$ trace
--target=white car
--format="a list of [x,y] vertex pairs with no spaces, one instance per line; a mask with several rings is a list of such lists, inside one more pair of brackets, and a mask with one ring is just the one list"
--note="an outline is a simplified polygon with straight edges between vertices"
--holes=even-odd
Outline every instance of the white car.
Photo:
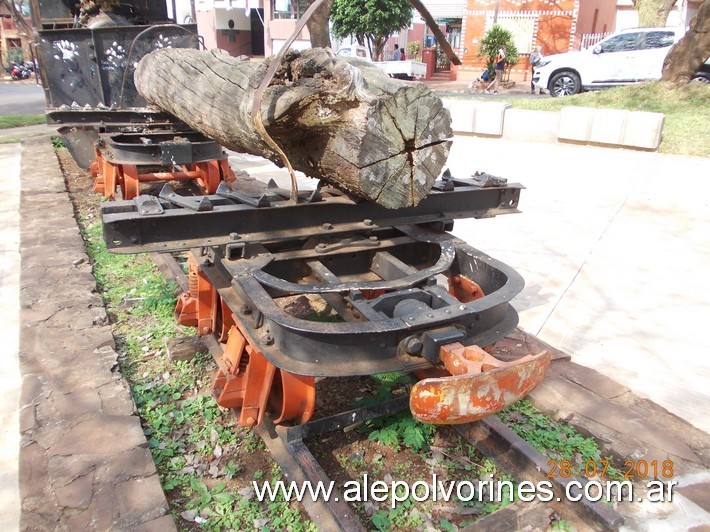
[[660,79],[664,60],[671,47],[685,34],[681,28],[634,28],[620,31],[588,49],[545,57],[539,66],[534,69],[533,82],[538,88],[549,90],[553,97],[573,95],[583,91],[628,84],[636,82]]

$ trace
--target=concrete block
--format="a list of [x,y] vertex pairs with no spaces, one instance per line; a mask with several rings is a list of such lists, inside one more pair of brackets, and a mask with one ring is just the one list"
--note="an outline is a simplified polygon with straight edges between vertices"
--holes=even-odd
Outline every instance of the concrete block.
[[589,141],[596,143],[621,145],[627,119],[630,112],[625,110],[605,109],[595,109]]
[[584,142],[588,143],[594,114],[594,108],[574,107],[565,107],[560,112],[559,125],[557,133],[557,139],[562,140]]
[[476,134],[496,136],[501,136],[503,133],[503,127],[506,111],[510,106],[509,104],[500,102],[478,102],[475,109],[473,125],[473,132]]
[[506,110],[511,105],[500,102],[484,102],[469,100],[446,98],[443,101],[444,105],[450,112],[452,119],[452,128],[454,132],[461,133],[471,133],[483,135],[500,136],[503,134],[503,123]]
[[475,110],[477,102],[470,100],[447,98],[443,98],[444,107],[449,110],[452,119],[451,124],[453,132],[466,133],[473,133],[473,127]]
[[635,111],[629,113],[622,138],[621,144],[627,146],[650,149],[654,150],[658,148],[661,142],[665,116],[663,113]]
[[557,139],[557,133],[559,126],[559,113],[555,112],[528,110],[511,108],[505,111],[505,118],[502,139],[527,142],[546,142],[555,143]]

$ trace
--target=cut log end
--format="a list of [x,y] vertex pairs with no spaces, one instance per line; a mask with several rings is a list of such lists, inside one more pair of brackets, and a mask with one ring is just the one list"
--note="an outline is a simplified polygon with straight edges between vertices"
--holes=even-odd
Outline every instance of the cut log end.
[[[428,194],[448,155],[452,134],[449,114],[438,97],[422,84],[392,80],[373,64],[336,57],[329,49],[314,48],[301,52],[288,52],[271,85],[261,101],[262,119],[267,131],[283,150],[294,168],[358,196],[373,200],[388,208],[413,207]],[[156,51],[142,59],[136,72],[136,86],[144,97],[230,149],[264,156],[279,164],[279,159],[266,145],[256,132],[250,117],[256,88],[263,77],[268,60],[261,64],[241,62],[223,54],[180,49]]]

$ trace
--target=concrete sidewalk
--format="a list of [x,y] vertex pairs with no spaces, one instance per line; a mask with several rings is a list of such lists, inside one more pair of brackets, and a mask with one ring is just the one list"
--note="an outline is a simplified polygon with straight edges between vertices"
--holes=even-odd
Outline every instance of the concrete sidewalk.
[[9,531],[18,529],[20,520],[20,504],[18,476],[17,472],[20,443],[20,432],[18,408],[20,401],[21,378],[19,366],[19,287],[20,265],[19,238],[19,218],[18,214],[20,199],[19,175],[20,171],[20,150],[17,144],[0,145],[0,164],[2,169],[0,183],[0,269],[0,299],[3,303],[0,307],[0,323],[2,328],[3,354],[0,370],[0,386],[4,392],[0,396],[0,485],[0,530]]
[[706,159],[600,148],[517,142],[457,136],[448,162],[454,176],[466,177],[479,169],[525,185],[519,206],[523,213],[490,219],[456,221],[454,233],[467,242],[518,270],[526,280],[526,288],[515,301],[523,329],[571,355],[573,361],[602,373],[710,433],[710,414],[706,411],[710,396],[710,370],[705,359],[710,351],[710,336],[705,334],[710,264],[710,180],[710,160]]

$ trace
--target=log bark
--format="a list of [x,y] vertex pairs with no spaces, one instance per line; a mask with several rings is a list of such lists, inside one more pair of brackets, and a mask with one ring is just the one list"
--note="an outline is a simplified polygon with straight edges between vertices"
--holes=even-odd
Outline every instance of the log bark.
[[[294,168],[360,197],[371,199],[388,208],[414,207],[427,194],[447,159],[452,135],[449,114],[438,97],[422,84],[391,79],[375,66],[363,61],[335,57],[330,49],[314,48],[302,52],[288,51],[261,102],[261,115],[266,130],[285,152]],[[244,63],[218,50],[162,49],[145,56],[136,68],[135,83],[138,91],[148,100],[229,149],[263,156],[281,165],[279,157],[259,136],[250,117],[255,93],[271,59]]]
[[691,81],[695,74],[710,55],[710,0],[705,0],[701,5],[696,15],[690,23],[690,27],[683,38],[678,41],[671,49],[664,60],[662,75],[662,81],[671,81],[678,85],[682,85]]

